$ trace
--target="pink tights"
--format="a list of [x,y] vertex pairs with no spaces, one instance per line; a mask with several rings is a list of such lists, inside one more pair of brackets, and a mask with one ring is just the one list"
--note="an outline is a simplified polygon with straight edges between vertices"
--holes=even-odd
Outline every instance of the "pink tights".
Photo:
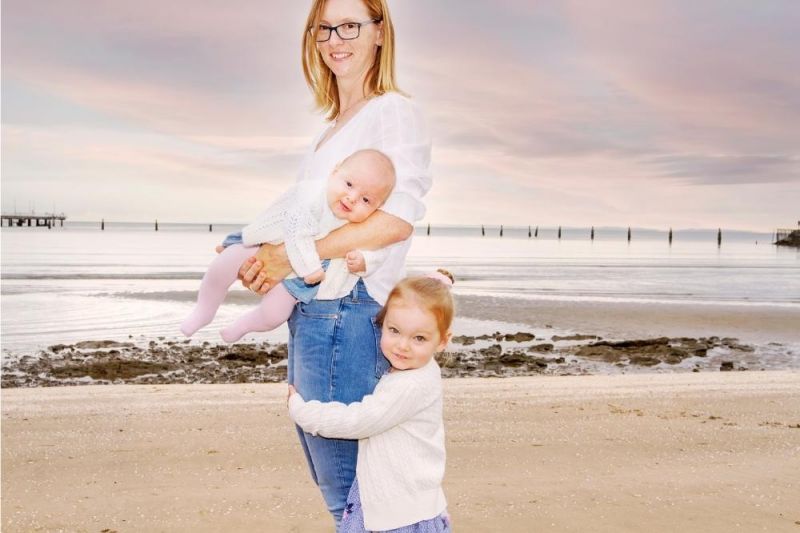
[[[255,254],[257,247],[246,247],[240,244],[235,244],[228,247],[213,260],[202,280],[195,308],[183,322],[180,329],[188,337],[212,321],[217,310],[224,300],[230,285],[237,280],[238,271],[244,261]],[[263,296],[259,305],[242,316],[232,324],[221,331],[222,338],[227,342],[235,342],[247,333],[255,331],[270,331],[289,319],[296,300],[280,282]]]

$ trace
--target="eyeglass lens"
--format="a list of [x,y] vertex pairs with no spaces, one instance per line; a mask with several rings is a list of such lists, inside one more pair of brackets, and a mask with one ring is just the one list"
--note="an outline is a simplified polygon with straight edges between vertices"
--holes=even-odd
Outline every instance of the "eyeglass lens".
[[340,38],[344,40],[349,40],[357,38],[359,36],[361,23],[345,23],[335,27],[330,27],[322,25],[318,26],[315,33],[315,38],[317,42],[324,42],[330,39],[333,31],[335,31]]

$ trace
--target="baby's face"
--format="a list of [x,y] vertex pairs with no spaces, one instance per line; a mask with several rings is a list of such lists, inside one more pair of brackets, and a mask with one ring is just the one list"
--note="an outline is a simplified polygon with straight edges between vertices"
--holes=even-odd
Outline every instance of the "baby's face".
[[327,194],[328,205],[336,217],[351,222],[362,222],[381,206],[388,196],[393,186],[393,177],[374,165],[370,158],[358,155],[348,159],[337,168],[329,178]]

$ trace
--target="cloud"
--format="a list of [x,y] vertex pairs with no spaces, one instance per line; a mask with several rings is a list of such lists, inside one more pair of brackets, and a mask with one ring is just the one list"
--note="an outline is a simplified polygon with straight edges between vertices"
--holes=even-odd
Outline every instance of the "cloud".
[[[727,205],[731,221],[764,223],[764,206],[739,202],[742,191],[769,204],[775,217],[797,211],[787,194],[798,182],[800,103],[800,6],[793,0],[756,3],[743,0],[673,0],[589,2],[570,0],[555,2],[442,0],[438,2],[394,2],[392,6],[397,32],[399,82],[425,108],[433,132],[436,180],[428,211],[431,220],[468,223],[474,218],[525,221],[533,211],[539,218],[563,222],[564,212],[597,225],[630,217],[639,225],[657,217],[657,200],[681,201],[688,196],[725,202],[714,215],[715,226]],[[55,0],[46,4],[12,0],[3,3],[3,193],[42,194],[31,182],[69,178],[74,191],[90,187],[109,176],[132,189],[145,182],[163,194],[178,194],[187,205],[186,216],[208,217],[203,210],[214,204],[211,191],[277,189],[294,175],[311,138],[324,124],[315,113],[300,69],[299,44],[307,3],[242,0],[236,2]],[[701,203],[684,202],[680,214],[695,225],[706,215]],[[144,197],[132,196],[129,212],[153,210]],[[219,213],[241,221],[239,206],[219,205]],[[248,210],[260,202],[246,195]]]
[[688,183],[720,185],[753,183],[760,184],[794,182],[800,183],[800,157],[729,155],[685,155],[676,154],[651,158],[646,162],[655,167],[660,176],[675,178],[683,178]]

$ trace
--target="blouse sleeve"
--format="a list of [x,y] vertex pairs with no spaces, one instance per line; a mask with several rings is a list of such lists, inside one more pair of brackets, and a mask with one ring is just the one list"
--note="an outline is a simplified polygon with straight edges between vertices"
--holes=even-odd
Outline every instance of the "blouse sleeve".
[[382,102],[379,118],[379,125],[381,136],[379,147],[394,163],[397,178],[394,190],[380,210],[413,224],[425,216],[425,208],[422,198],[431,189],[432,179],[430,172],[431,150],[431,140],[424,120],[420,112],[410,100],[400,95],[391,95]]

